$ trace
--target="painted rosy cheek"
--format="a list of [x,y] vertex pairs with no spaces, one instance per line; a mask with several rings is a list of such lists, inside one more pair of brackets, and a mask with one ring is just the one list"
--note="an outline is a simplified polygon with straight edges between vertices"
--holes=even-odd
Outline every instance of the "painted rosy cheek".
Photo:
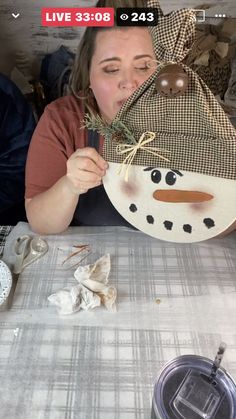
[[138,195],[140,189],[138,185],[138,184],[130,182],[121,181],[120,184],[120,188],[122,193],[128,197],[134,197]]
[[210,202],[195,203],[191,203],[190,206],[191,210],[196,213],[200,213],[204,212],[209,209],[211,208],[212,204],[211,200]]

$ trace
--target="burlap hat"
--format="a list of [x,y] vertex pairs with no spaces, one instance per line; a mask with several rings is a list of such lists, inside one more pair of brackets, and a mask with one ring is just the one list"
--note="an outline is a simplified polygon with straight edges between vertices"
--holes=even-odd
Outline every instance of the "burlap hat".
[[[131,151],[127,144],[137,144],[144,133],[149,132],[155,133],[155,138],[147,142],[142,148],[137,147],[132,154],[132,164],[139,165],[157,165],[164,168],[170,167],[181,170],[196,172],[229,179],[236,179],[236,131],[209,89],[199,76],[182,62],[193,45],[194,39],[196,19],[194,10],[186,9],[175,11],[166,16],[162,14],[159,4],[156,0],[150,0],[147,7],[155,7],[159,9],[159,17],[158,26],[150,27],[156,58],[158,64],[156,72],[126,101],[111,125],[116,128],[108,130],[105,134],[105,142],[103,152],[104,158],[108,161],[121,163],[131,161],[128,157]],[[176,63],[180,64],[188,76],[189,81],[187,91],[181,96],[169,99],[158,94],[155,83],[158,75],[168,63]],[[118,123],[125,126],[125,131],[117,129]],[[158,152],[152,149],[159,149],[163,151]]]

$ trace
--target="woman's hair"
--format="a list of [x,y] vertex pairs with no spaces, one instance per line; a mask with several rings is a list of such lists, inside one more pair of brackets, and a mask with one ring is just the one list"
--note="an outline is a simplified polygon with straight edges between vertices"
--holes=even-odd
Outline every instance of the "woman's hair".
[[[76,55],[75,60],[70,78],[70,89],[73,95],[78,98],[83,100],[85,109],[86,109],[98,112],[98,109],[96,101],[90,88],[90,71],[91,61],[94,53],[97,33],[101,31],[112,30],[115,26],[110,28],[104,27],[87,27],[81,39]],[[118,7],[146,7],[148,1],[144,0],[99,0],[94,7],[111,7],[115,9]]]

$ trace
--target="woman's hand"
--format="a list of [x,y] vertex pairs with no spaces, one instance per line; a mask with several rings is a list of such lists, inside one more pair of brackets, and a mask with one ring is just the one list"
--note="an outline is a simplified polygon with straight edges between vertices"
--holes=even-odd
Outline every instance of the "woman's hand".
[[101,185],[102,181],[102,177],[105,175],[108,164],[94,148],[86,147],[81,149],[77,149],[70,157],[67,161],[67,169],[66,178],[68,182],[69,189],[75,194],[79,194],[87,192],[91,188]]
[[31,198],[26,200],[26,207],[27,217],[32,229],[39,234],[57,234],[65,230],[69,225],[73,217],[79,198],[79,194],[87,192],[87,190],[101,184],[101,180],[105,173],[108,165],[95,149],[90,147],[79,149],[71,155],[67,162],[67,173],[63,176],[51,187],[47,190]]

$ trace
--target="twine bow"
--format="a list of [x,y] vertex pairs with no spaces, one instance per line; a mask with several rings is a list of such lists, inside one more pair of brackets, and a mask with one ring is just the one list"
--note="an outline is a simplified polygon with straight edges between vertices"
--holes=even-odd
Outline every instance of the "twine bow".
[[127,182],[128,178],[129,169],[131,165],[138,150],[142,150],[146,152],[154,155],[166,161],[170,161],[170,160],[158,153],[161,152],[169,153],[171,152],[164,149],[160,149],[156,147],[151,147],[146,145],[153,141],[156,136],[154,132],[147,131],[142,134],[137,143],[133,144],[118,144],[116,148],[116,153],[120,155],[129,153],[124,159],[119,168],[117,173],[120,174],[122,173],[126,165],[124,180]]
[[147,62],[147,66],[150,68],[154,68],[155,66],[156,70],[158,65],[162,65],[177,64],[177,61],[171,60],[164,60],[150,59],[148,63]]

